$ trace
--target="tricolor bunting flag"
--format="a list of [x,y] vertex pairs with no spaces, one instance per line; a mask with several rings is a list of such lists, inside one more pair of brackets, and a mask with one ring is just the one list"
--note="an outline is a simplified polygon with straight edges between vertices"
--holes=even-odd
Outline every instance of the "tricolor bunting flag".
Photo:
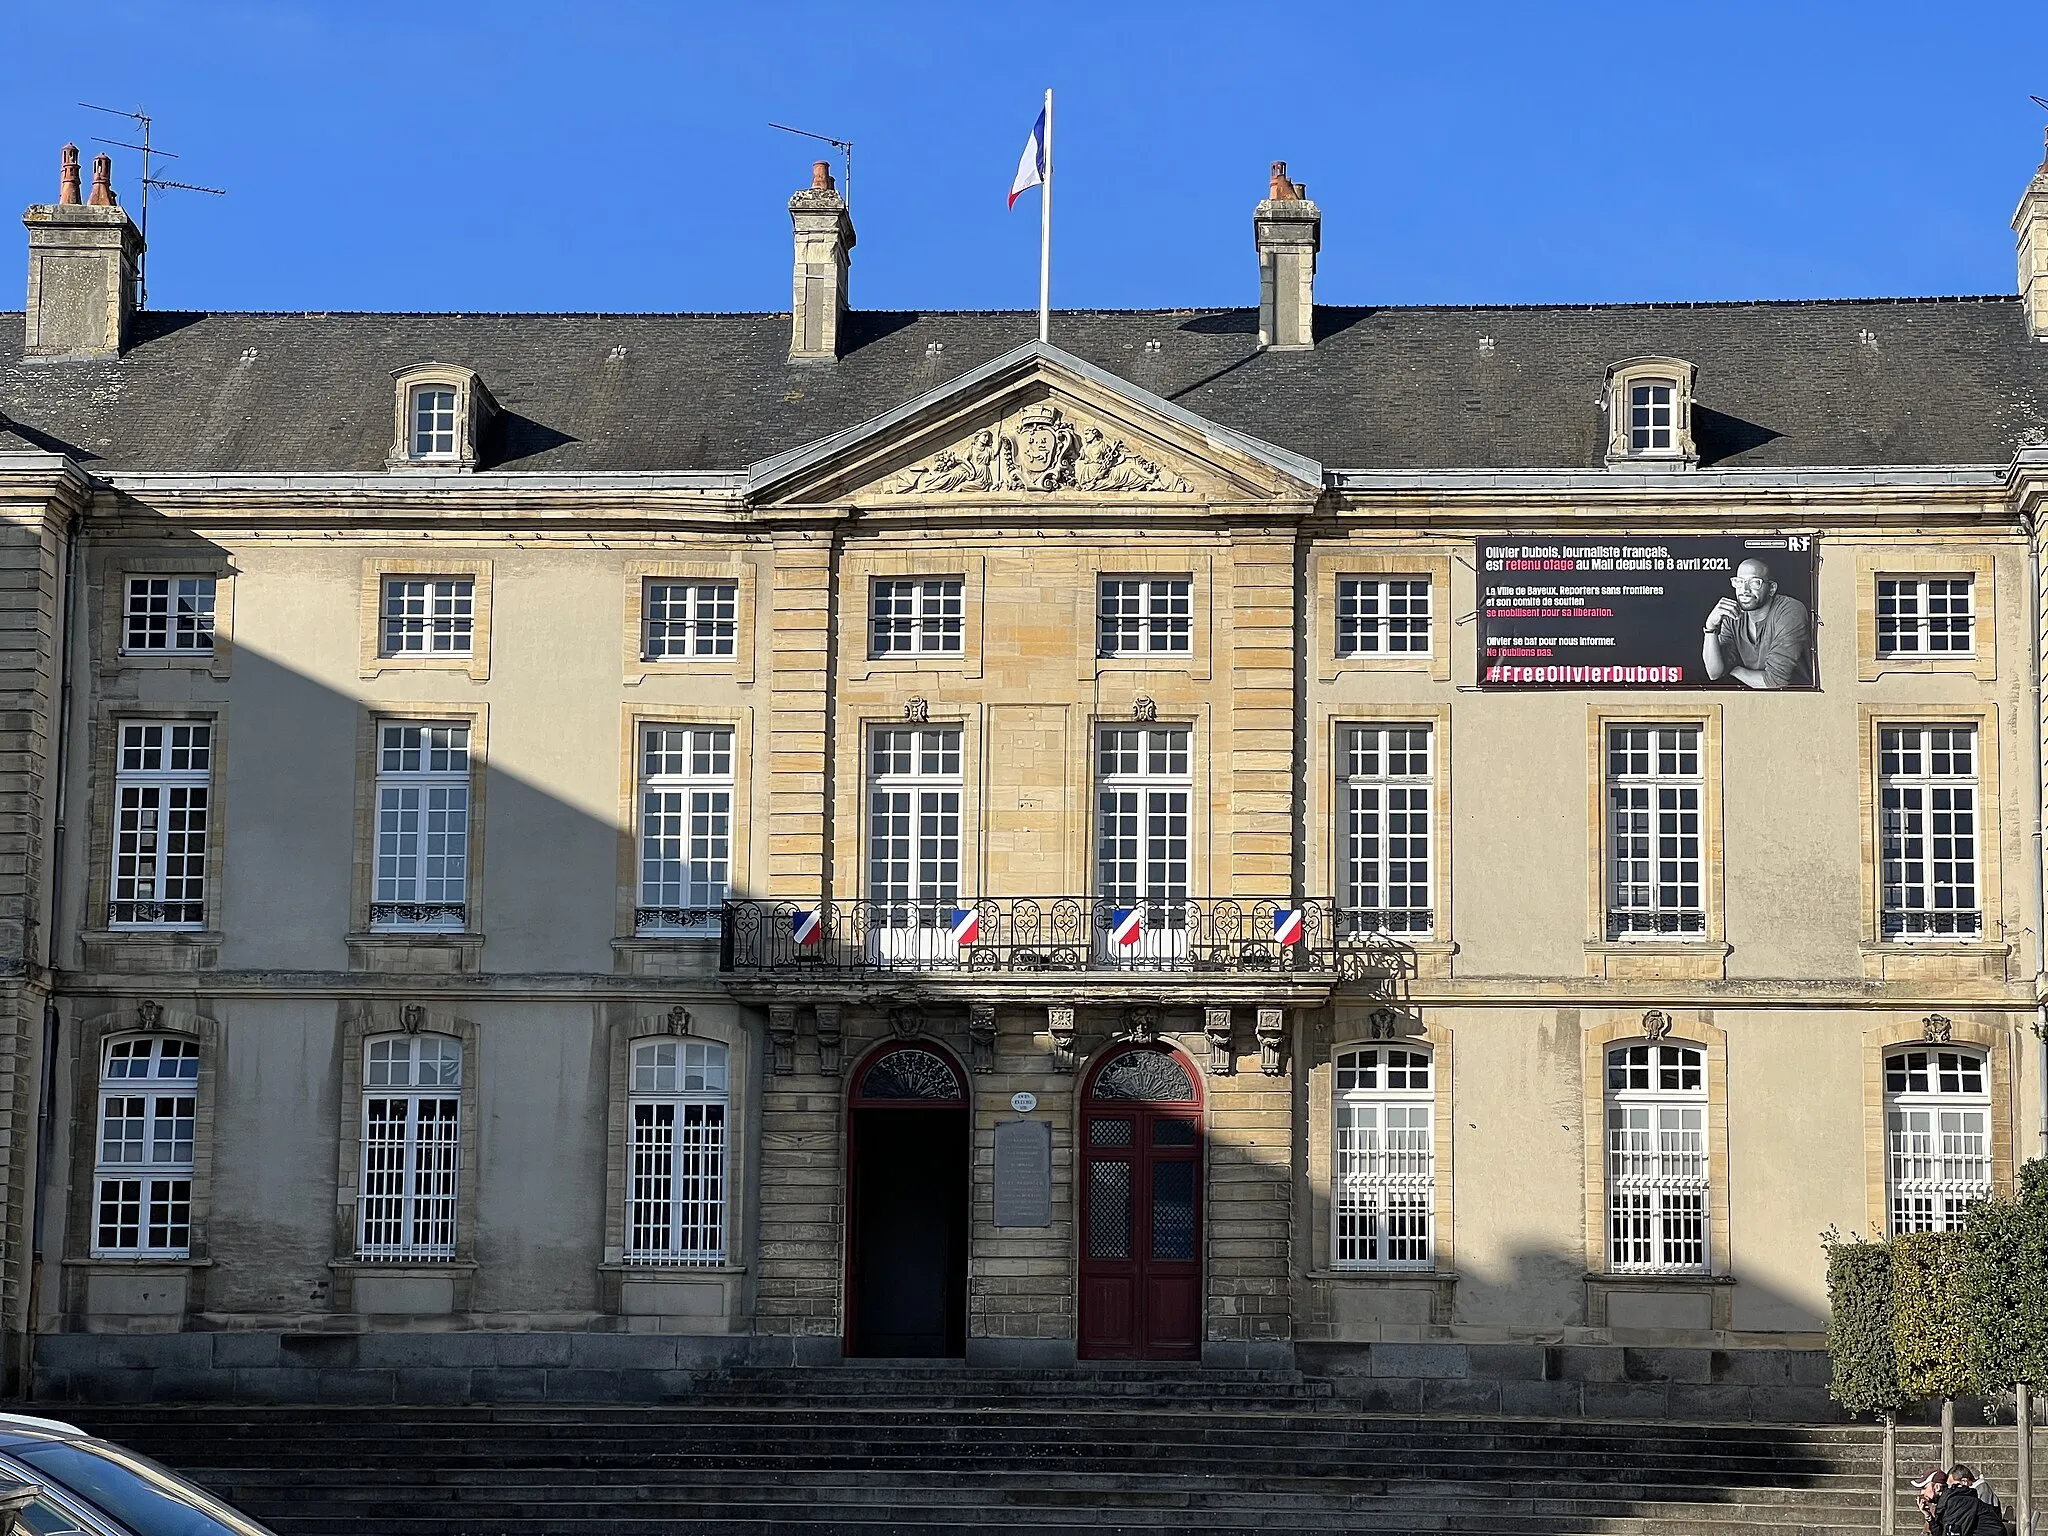
[[793,912],[791,917],[794,942],[801,947],[807,947],[818,943],[822,937],[821,912],[817,909]]
[[1042,109],[1036,120],[1029,139],[1021,157],[1008,197],[1008,206],[1013,207],[1019,196],[1029,188],[1044,185],[1047,166],[1047,150],[1046,146],[1047,124],[1046,112]]
[[1276,909],[1274,913],[1274,937],[1278,944],[1284,947],[1298,944],[1302,936],[1303,912],[1299,909]]
[[1111,909],[1111,937],[1116,944],[1125,947],[1133,946],[1139,941],[1142,931],[1141,915],[1138,909]]
[[950,931],[953,942],[962,946],[971,945],[979,939],[979,919],[978,908],[954,908],[951,915]]

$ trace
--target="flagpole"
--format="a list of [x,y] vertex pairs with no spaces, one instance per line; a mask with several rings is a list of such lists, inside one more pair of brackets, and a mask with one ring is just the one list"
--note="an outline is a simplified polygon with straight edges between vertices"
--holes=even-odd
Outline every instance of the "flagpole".
[[1040,274],[1039,337],[1041,343],[1049,342],[1049,290],[1051,210],[1053,175],[1053,113],[1052,90],[1048,88],[1045,94],[1045,172],[1041,203],[1041,251]]

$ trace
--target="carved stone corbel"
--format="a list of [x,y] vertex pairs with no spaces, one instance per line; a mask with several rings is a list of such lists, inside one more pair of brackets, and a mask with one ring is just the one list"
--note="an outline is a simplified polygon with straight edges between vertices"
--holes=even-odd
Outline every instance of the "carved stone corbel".
[[969,1006],[968,1032],[972,1070],[980,1075],[993,1072],[997,1028],[993,1004],[976,1003]]
[[929,704],[925,697],[914,695],[905,700],[903,717],[906,722],[920,724],[927,723],[929,719]]
[[1674,1022],[1671,1014],[1667,1011],[1654,1009],[1645,1012],[1642,1017],[1643,1032],[1646,1038],[1657,1040],[1665,1039],[1672,1033]]
[[1256,1010],[1256,1035],[1260,1049],[1260,1065],[1263,1075],[1278,1077],[1284,1074],[1283,1053],[1285,1026],[1284,1010],[1278,1007],[1268,1008],[1263,1007]]
[[1133,702],[1133,721],[1140,723],[1151,723],[1157,720],[1158,714],[1156,701],[1148,695],[1138,695]]
[[771,1053],[771,1070],[776,1075],[787,1075],[794,1072],[795,1065],[797,1023],[795,1006],[787,1004],[770,1004],[768,1011],[768,1036]]
[[887,1016],[892,1037],[900,1041],[907,1041],[916,1038],[925,1031],[921,1010],[910,1006],[898,1006],[889,1009]]
[[1226,1076],[1235,1074],[1234,1034],[1232,1010],[1227,1007],[1209,1007],[1204,1010],[1204,1029],[1209,1041],[1211,1054],[1209,1069],[1213,1076]]
[[1159,1009],[1142,1004],[1124,1008],[1122,1015],[1122,1037],[1136,1043],[1148,1044],[1156,1041],[1159,1030]]
[[145,999],[137,1004],[137,1014],[139,1025],[144,1031],[155,1031],[161,1027],[163,1012],[161,1005],[153,999]]
[[671,1007],[664,1016],[663,1027],[665,1032],[672,1035],[681,1035],[687,1033],[692,1017],[688,1009],[680,1004]]
[[1055,1072],[1070,1073],[1076,1071],[1076,1010],[1072,1007],[1052,1006],[1047,1008],[1047,1026],[1052,1046],[1052,1067]]
[[1924,1040],[1933,1043],[1951,1043],[1953,1036],[1953,1021],[1947,1017],[1938,1013],[1925,1016],[1922,1022]]
[[820,1003],[815,1005],[816,1031],[820,1070],[826,1076],[839,1076],[841,1071],[841,1050],[843,1035],[841,1008],[839,1004]]
[[1368,1019],[1369,1038],[1375,1041],[1392,1040],[1399,1037],[1401,1016],[1391,1008],[1374,1009]]
[[402,1029],[409,1035],[419,1035],[424,1027],[426,1011],[422,1004],[404,1004],[400,1010],[400,1020]]

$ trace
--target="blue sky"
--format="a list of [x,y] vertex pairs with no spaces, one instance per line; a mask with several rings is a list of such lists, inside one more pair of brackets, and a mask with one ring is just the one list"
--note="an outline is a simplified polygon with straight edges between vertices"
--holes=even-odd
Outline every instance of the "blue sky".
[[[773,119],[853,140],[854,303],[861,308],[1022,308],[1036,305],[1036,193],[1007,213],[1003,196],[1044,87],[1058,92],[1055,306],[1180,307],[1256,302],[1250,216],[1273,158],[1285,158],[1326,215],[1318,298],[1349,304],[1572,302],[2011,292],[2014,279],[2008,218],[2041,153],[2047,80],[2040,1],[1654,4],[1063,4],[688,4],[220,3],[0,0],[0,30],[16,63],[0,101],[0,189],[15,207],[55,198],[58,145],[129,129],[76,103],[149,108],[161,143],[182,153],[165,174],[229,188],[224,200],[176,192],[152,204],[152,307],[167,309],[773,310],[789,303],[788,194],[805,182],[815,146],[769,130]],[[123,202],[135,203],[137,156],[115,150]],[[20,304],[20,254],[0,277],[0,305]]]

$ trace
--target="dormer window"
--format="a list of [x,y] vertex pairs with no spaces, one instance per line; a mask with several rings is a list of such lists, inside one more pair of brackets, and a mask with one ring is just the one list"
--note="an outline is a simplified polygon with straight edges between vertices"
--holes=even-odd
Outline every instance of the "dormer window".
[[1609,418],[1609,438],[1606,461],[1611,466],[1663,463],[1681,465],[1695,464],[1698,457],[1691,431],[1692,400],[1696,371],[1691,364],[1674,358],[1644,357],[1619,362],[1609,369],[1607,391],[1602,405]]
[[457,365],[428,363],[401,370],[395,375],[394,432],[387,466],[396,469],[472,470],[478,467],[485,427],[497,406],[476,371]]

